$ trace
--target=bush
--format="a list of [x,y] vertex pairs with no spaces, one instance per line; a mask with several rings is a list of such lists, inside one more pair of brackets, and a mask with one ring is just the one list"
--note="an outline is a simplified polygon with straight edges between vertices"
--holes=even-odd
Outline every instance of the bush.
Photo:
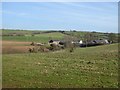
[[35,47],[33,48],[29,48],[29,52],[32,53],[37,53],[38,51],[39,50]]
[[31,36],[35,36],[35,34],[31,34]]
[[36,46],[33,48],[29,48],[29,52],[32,53],[44,52],[48,52],[50,50],[45,46]]
[[53,44],[51,44],[49,48],[49,49],[53,51],[58,50],[62,49],[61,48],[60,46]]

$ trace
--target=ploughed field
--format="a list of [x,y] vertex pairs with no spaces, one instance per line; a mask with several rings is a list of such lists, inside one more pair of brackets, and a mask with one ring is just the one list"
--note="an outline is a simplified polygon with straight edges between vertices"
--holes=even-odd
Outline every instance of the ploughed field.
[[[74,52],[70,53],[67,49],[51,52],[47,52],[29,53],[27,48],[32,47],[30,44],[32,42],[28,42],[20,41],[21,42],[15,41],[7,41],[3,40],[2,46],[3,50],[2,61],[2,80],[3,88],[15,88],[19,87],[24,88],[43,88],[48,87],[59,88],[63,87],[70,88],[79,88],[106,87],[111,88],[109,87],[117,88],[118,86],[118,44],[105,45],[101,46],[84,48],[75,48]],[[11,54],[12,51],[15,54]],[[22,53],[17,53],[20,52]]]
[[32,43],[30,42],[26,42],[12,41],[7,41],[3,40],[2,43],[2,53],[5,54],[10,54],[23,53],[28,53],[29,52],[29,48],[30,48],[34,47],[30,45]]

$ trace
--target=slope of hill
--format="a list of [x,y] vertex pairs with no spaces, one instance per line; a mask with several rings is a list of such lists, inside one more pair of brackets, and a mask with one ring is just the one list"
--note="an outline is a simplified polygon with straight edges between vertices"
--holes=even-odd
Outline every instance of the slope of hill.
[[3,88],[8,88],[6,87],[13,88],[19,87],[26,88],[46,88],[44,87],[60,88],[64,87],[69,88],[96,88],[100,87],[100,88],[104,87],[111,88],[118,88],[118,44],[110,44],[112,45],[107,45],[95,47],[85,48],[76,48],[76,50],[72,53],[67,52],[69,51],[63,50],[55,52],[43,53],[38,53],[18,54],[4,54],[3,57]]
[[[3,33],[2,41],[3,40],[18,41],[25,41],[30,42],[28,41],[33,42],[31,41],[38,42],[42,42],[46,43],[47,42],[51,39],[62,39],[64,35],[65,34],[63,34],[59,32],[45,33],[41,31],[43,33],[36,34],[32,34],[33,31],[20,31],[16,30],[18,31],[13,30],[15,31],[9,30],[11,31],[7,30],[8,31],[4,30]],[[35,32],[38,33],[38,32],[39,31]]]

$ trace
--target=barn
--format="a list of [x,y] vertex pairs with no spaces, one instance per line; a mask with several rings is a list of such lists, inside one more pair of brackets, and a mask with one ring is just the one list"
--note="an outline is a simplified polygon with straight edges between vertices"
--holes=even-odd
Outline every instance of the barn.
[[102,45],[109,44],[108,40],[104,39],[100,39],[98,40],[93,40],[86,43],[81,44],[80,47],[86,47],[95,46]]

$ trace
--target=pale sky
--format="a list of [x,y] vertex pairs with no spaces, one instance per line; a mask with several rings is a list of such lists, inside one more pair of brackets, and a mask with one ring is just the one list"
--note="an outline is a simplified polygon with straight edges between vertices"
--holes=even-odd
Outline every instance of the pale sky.
[[[118,3],[116,2],[2,2],[2,28],[21,29],[25,29],[42,30],[57,29],[70,30],[74,29],[84,31],[91,31],[110,32],[118,32]],[[0,11],[1,13],[1,9]]]

